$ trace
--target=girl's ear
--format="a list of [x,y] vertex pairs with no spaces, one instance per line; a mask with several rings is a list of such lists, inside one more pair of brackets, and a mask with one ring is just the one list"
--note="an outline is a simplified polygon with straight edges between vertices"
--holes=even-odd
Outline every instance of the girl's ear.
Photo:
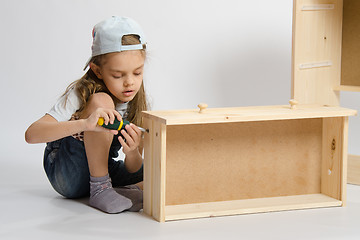
[[92,70],[99,79],[103,79],[102,78],[100,67],[92,62],[90,64],[91,71]]

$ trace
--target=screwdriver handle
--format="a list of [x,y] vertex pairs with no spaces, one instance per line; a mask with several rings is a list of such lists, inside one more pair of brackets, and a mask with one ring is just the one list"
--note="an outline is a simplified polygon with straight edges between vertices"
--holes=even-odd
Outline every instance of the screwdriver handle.
[[119,121],[116,117],[113,124],[110,124],[110,123],[106,125],[105,123],[104,125],[104,118],[100,117],[98,121],[98,125],[108,129],[116,130],[120,131],[120,130],[125,128],[126,125],[130,124],[130,122],[125,120],[123,120]]

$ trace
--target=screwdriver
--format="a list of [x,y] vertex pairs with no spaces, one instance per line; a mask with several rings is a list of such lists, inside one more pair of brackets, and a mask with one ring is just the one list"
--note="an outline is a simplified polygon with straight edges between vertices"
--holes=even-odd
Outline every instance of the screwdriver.
[[[113,124],[110,124],[110,123],[107,125],[104,124],[104,118],[100,117],[98,121],[98,125],[103,127],[109,129],[120,131],[120,130],[125,129],[125,126],[130,124],[130,122],[126,120],[123,120],[119,121],[116,117]],[[141,128],[143,127],[137,127],[143,132],[149,132],[149,130],[147,129]]]

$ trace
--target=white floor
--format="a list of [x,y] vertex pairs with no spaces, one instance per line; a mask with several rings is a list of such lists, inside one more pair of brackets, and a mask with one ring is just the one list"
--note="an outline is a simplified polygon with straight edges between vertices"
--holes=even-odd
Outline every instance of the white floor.
[[103,239],[328,239],[360,239],[360,186],[348,185],[348,201],[347,207],[290,211],[261,214],[244,215],[187,220],[159,223],[153,220],[142,213],[132,213],[128,212],[114,215],[106,214],[87,206],[87,199],[77,201],[64,199],[55,193],[47,181],[41,165],[28,167],[24,161],[20,164],[10,163],[1,163],[0,190],[0,240],[17,239]]

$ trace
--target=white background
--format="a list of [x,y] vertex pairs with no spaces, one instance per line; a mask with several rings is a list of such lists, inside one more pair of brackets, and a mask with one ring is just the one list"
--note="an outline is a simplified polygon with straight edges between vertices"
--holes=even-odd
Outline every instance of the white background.
[[[114,14],[132,17],[142,26],[148,37],[149,56],[147,64],[145,82],[153,110],[195,108],[199,102],[206,102],[211,107],[225,107],[287,104],[290,98],[292,22],[292,0],[180,0],[127,0],[0,0],[0,71],[1,87],[0,102],[1,106],[0,131],[0,239],[164,239],[359,239],[358,221],[360,212],[360,195],[359,186],[348,186],[348,207],[247,215],[178,221],[160,224],[140,213],[124,213],[117,215],[108,215],[87,206],[86,202],[64,199],[52,189],[42,168],[42,155],[45,144],[28,145],[24,140],[24,132],[30,124],[45,114],[69,84],[83,75],[83,67],[90,55],[92,26]],[[349,152],[360,155],[357,145],[360,137],[359,117],[352,117],[350,121]],[[360,93],[341,93],[341,106],[360,110]]]

